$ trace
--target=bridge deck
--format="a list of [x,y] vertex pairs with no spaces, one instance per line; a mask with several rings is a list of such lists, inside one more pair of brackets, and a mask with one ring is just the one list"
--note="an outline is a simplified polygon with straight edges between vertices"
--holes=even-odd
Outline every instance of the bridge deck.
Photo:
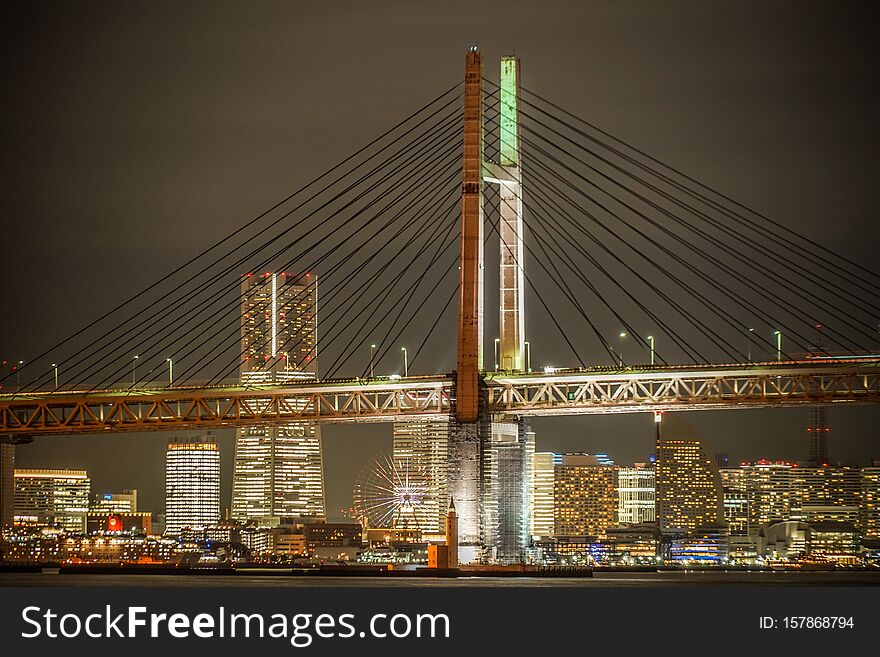
[[[48,392],[32,392],[0,396],[0,435],[16,440],[44,434],[88,434],[125,431],[179,430],[307,421],[323,422],[390,421],[403,417],[450,416],[454,407],[454,374],[421,377],[331,380],[284,386],[231,386]],[[841,359],[819,359],[749,364],[695,365],[665,367],[599,368],[523,374],[494,372],[484,374],[490,412],[517,415],[559,415],[794,406],[845,403],[880,403],[880,357]]]

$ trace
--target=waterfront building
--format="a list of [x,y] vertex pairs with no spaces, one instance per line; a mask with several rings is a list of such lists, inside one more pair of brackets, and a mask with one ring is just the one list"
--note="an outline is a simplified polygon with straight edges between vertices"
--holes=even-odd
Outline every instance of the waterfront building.
[[656,485],[656,498],[657,516],[662,531],[667,532],[696,530],[701,527],[714,526],[723,521],[722,494],[720,478],[714,462],[707,457],[699,440],[674,440],[660,439],[657,444]]
[[420,502],[419,518],[423,519],[419,528],[425,532],[441,533],[445,521],[448,492],[448,448],[449,422],[447,418],[432,419],[415,418],[395,421],[393,425],[392,446],[392,458],[394,463],[407,464],[409,479],[416,478],[416,484],[423,493]]
[[862,468],[860,474],[860,518],[859,525],[864,538],[874,540],[880,539],[880,461],[875,461],[871,467]]
[[90,479],[86,470],[40,469],[15,469],[14,474],[15,502],[15,515],[17,519],[25,519],[41,524],[58,524],[68,531],[83,534],[86,530],[86,520],[90,490]]
[[212,434],[208,431],[206,434],[184,437],[176,437],[169,440],[166,453],[165,484],[165,534],[178,537],[185,528],[198,531],[217,523],[220,518],[220,456],[219,447]]
[[654,468],[645,463],[637,463],[632,467],[620,467],[618,471],[618,501],[617,522],[621,524],[637,524],[654,522],[656,517],[655,508],[655,473]]
[[602,537],[608,528],[618,523],[618,468],[613,465],[607,465],[608,461],[603,455],[573,454],[563,454],[559,462],[555,465],[554,496],[554,534],[560,536],[588,535]]
[[117,514],[134,513],[138,511],[137,504],[137,489],[127,489],[119,493],[105,493],[97,495],[90,506],[89,512],[96,514]]
[[724,520],[727,524],[729,536],[745,536],[749,534],[749,508],[748,485],[748,471],[744,468],[725,468],[719,468],[719,475],[722,483]]
[[[236,435],[232,498],[232,516],[239,520],[288,517],[325,517],[325,505],[320,427],[310,422],[237,428]],[[317,280],[309,274],[299,277],[285,273],[268,273],[244,276],[241,288],[241,341],[243,357],[240,368],[241,385],[296,383],[315,380],[317,373]]]
[[15,488],[14,481],[15,459],[15,444],[0,442],[0,529],[12,526],[15,514]]
[[554,520],[554,496],[555,466],[561,462],[562,455],[551,452],[536,452],[533,456],[533,491],[532,496],[533,502],[531,534],[533,538],[553,536],[555,531]]

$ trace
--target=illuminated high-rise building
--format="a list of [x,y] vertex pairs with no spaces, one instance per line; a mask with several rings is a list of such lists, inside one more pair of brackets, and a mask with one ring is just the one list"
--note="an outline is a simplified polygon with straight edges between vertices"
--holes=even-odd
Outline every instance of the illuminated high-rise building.
[[[311,421],[237,428],[232,497],[232,515],[239,520],[296,517],[324,517],[325,510],[321,439],[319,427]],[[243,358],[240,374],[242,384],[277,384],[315,380],[317,373],[317,280],[309,274],[299,277],[283,273],[268,273],[245,276],[241,289],[241,339]]]
[[676,440],[660,439],[657,444],[656,485],[656,513],[662,531],[691,531],[701,527],[714,526],[723,520],[721,483],[714,461],[707,458],[700,440]]
[[409,477],[425,478],[420,483],[425,493],[421,503],[425,510],[423,516],[428,519],[426,526],[420,528],[425,532],[441,532],[445,524],[449,501],[447,481],[449,420],[445,418],[435,419],[416,419],[395,421],[393,427],[392,458],[397,463],[407,464]]
[[554,536],[555,532],[554,519],[554,498],[555,465],[561,462],[562,455],[551,452],[536,452],[533,457],[533,485],[532,536],[549,537]]
[[15,445],[10,443],[0,442],[0,528],[6,527],[12,525],[15,513],[15,491],[14,480],[15,458]]
[[571,454],[562,454],[559,462],[555,464],[554,499],[554,532],[556,536],[591,536],[604,537],[608,528],[617,524],[618,518],[618,469],[603,455]]
[[532,511],[534,435],[527,420],[522,419],[518,421],[492,421],[489,440],[483,449],[483,478],[482,485],[483,543],[486,561],[503,564],[523,563],[531,543],[531,515]]
[[187,528],[198,530],[217,523],[220,518],[220,454],[219,447],[212,434],[208,432],[204,434],[186,437],[176,437],[169,440],[166,453],[165,480],[165,533],[172,536],[179,536],[182,529]]
[[748,491],[749,471],[741,467],[721,467],[719,471],[723,493],[723,500],[724,520],[727,524],[729,536],[744,536],[749,534],[749,496]]
[[70,532],[85,533],[90,491],[90,478],[85,470],[36,469],[15,469],[14,474],[15,498],[15,517],[48,524],[57,523]]
[[762,460],[751,464],[745,464],[741,467],[746,473],[746,489],[748,501],[749,535],[757,535],[762,527],[767,524],[792,519],[792,510],[796,503],[794,498],[793,475],[794,464],[780,461],[776,462]]
[[861,468],[860,513],[860,529],[864,537],[868,539],[880,539],[880,461],[875,461],[873,467]]
[[861,474],[859,468],[844,466],[792,468],[792,487],[793,491],[792,518],[796,520],[802,520],[810,524],[825,522],[841,522],[857,525],[859,521],[859,504],[861,481]]
[[617,521],[621,524],[638,524],[648,522],[654,522],[656,517],[655,508],[655,473],[654,468],[644,463],[637,463],[632,467],[621,467],[618,471],[618,516]]

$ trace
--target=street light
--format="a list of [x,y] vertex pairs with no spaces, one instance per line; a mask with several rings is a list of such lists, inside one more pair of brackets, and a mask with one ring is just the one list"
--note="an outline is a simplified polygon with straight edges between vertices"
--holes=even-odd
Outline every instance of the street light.
[[54,371],[54,384],[56,391],[58,388],[58,367],[56,363],[52,363],[51,365]]
[[168,358],[166,359],[169,365],[169,386],[171,386],[173,382],[173,362],[172,358]]
[[499,350],[500,338],[494,338],[494,366],[495,371],[499,371]]
[[404,361],[404,377],[408,377],[408,355],[406,347],[401,347],[402,353],[403,351]]
[[138,354],[133,356],[132,365],[132,386],[134,387],[136,384],[136,363],[139,358]]
[[370,348],[370,378],[374,378],[373,359],[374,351],[376,347],[376,345],[371,343]]
[[777,349],[777,362],[781,362],[781,353],[782,335],[781,331],[777,330],[773,332],[776,337]]
[[748,328],[749,334],[749,338],[747,347],[748,353],[748,362],[750,363],[752,362],[751,349],[753,338],[754,328]]
[[24,362],[23,360],[19,360],[18,363],[18,367],[16,371],[17,377],[16,375],[17,381],[17,387],[20,391],[20,374],[21,368]]
[[531,366],[530,353],[530,341],[524,341],[525,352],[526,358],[526,369],[529,374],[532,370]]
[[654,366],[655,362],[654,338],[654,337],[649,335],[647,339],[650,343],[650,362],[651,366]]
[[627,336],[627,332],[620,332],[619,336],[621,343],[620,349],[619,349],[618,353],[620,360],[620,367],[623,367],[623,357],[622,353],[623,339]]

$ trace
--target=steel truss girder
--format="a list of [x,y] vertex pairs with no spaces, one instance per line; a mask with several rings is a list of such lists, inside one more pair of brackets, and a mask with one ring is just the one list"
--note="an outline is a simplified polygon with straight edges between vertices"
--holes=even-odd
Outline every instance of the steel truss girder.
[[587,374],[581,373],[499,377],[488,383],[490,412],[520,415],[563,415],[630,412],[774,407],[841,403],[880,403],[880,367],[876,361],[862,364],[813,366],[767,365],[752,368],[681,371],[622,372],[611,374]]
[[[320,423],[392,421],[402,417],[448,417],[454,409],[454,375],[443,375],[391,382],[327,382],[284,387],[192,389],[175,388],[151,391],[112,391],[21,394],[0,397],[0,435],[6,440],[22,440],[44,434],[95,434],[103,432],[173,430],[243,426],[307,421]],[[845,403],[880,403],[880,359],[818,364],[807,361],[753,365],[676,366],[642,371],[630,370],[606,372],[578,371],[550,374],[494,375],[485,381],[488,391],[488,412],[515,416],[558,415],[794,406]]]
[[245,426],[306,421],[324,422],[389,421],[402,417],[448,416],[453,408],[450,399],[452,380],[446,377],[436,377],[428,381],[379,384],[320,385],[261,388],[181,389],[124,392],[100,391],[93,393],[49,393],[15,396],[10,400],[0,400],[0,433],[7,436],[169,430]]

